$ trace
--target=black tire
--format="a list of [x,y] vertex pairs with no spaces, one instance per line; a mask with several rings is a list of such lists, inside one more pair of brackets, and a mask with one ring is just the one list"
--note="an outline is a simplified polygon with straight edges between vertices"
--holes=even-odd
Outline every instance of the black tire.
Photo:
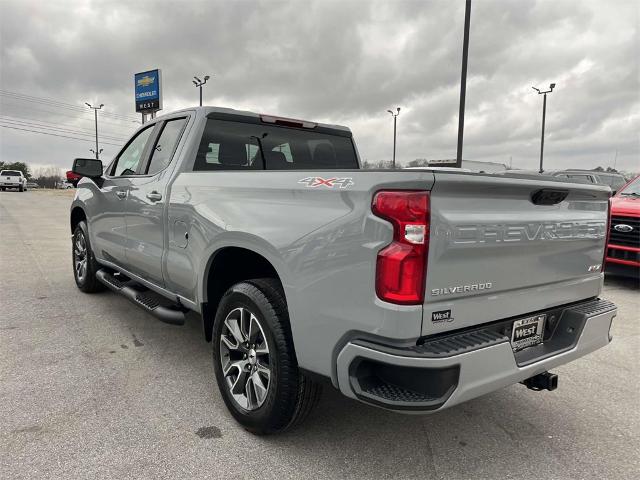
[[23,192],[24,191],[24,187],[22,186],[23,185],[19,186],[19,192]]
[[2,191],[6,191],[6,188],[5,187],[1,187],[0,190]]
[[[219,389],[227,407],[236,420],[246,429],[255,434],[268,434],[282,432],[299,424],[306,418],[320,398],[321,386],[304,375],[299,371],[292,339],[287,306],[279,283],[276,279],[266,278],[249,280],[234,285],[222,297],[215,318],[212,335],[214,368]],[[221,339],[227,317],[239,309],[245,309],[252,313],[260,326],[259,337],[263,332],[268,349],[268,364],[270,375],[263,403],[255,409],[244,409],[232,394],[223,371],[222,361],[226,358],[230,361],[229,353],[238,353],[237,349],[232,351],[221,345]],[[255,349],[253,355],[257,359]]]
[[[85,293],[94,293],[104,290],[104,285],[97,280],[96,273],[100,268],[96,260],[91,248],[86,222],[80,221],[76,227],[72,239],[72,262],[74,279],[78,288]],[[86,259],[84,269],[80,270],[77,262],[81,262],[83,258]],[[85,247],[83,256],[78,242],[84,242]]]

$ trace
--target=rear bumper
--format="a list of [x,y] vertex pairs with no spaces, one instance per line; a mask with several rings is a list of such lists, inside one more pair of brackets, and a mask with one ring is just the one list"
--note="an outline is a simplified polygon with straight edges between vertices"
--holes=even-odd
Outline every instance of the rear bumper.
[[367,341],[353,340],[347,343],[337,356],[337,384],[343,394],[370,404],[397,411],[427,413],[441,410],[526,379],[576,359],[607,345],[611,340],[609,332],[612,320],[618,312],[614,304],[604,300],[595,300],[556,310],[558,318],[553,331],[543,344],[513,353],[506,330],[515,319],[497,323],[493,326],[480,328],[427,341],[424,345],[408,348],[395,348]]

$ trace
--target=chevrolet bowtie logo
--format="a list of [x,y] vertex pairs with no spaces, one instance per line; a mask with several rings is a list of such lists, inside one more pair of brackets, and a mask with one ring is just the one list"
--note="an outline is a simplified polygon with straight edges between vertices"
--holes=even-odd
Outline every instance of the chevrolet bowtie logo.
[[145,87],[150,85],[154,83],[155,82],[155,78],[149,76],[145,76],[137,80],[137,85]]

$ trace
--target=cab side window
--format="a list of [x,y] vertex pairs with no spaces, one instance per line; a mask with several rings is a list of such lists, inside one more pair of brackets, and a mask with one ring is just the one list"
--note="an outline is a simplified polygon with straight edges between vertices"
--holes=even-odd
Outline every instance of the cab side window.
[[136,175],[147,143],[155,125],[152,125],[139,133],[120,154],[112,171],[112,176],[119,176]]
[[177,146],[187,119],[185,118],[170,120],[166,122],[156,144],[151,153],[152,156],[149,165],[147,173],[151,175],[161,171],[169,165]]

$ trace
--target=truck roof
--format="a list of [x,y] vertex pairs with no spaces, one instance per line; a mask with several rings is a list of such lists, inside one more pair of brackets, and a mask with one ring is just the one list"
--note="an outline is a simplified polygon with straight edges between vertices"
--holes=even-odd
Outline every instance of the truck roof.
[[259,113],[243,110],[239,110],[231,108],[212,106],[201,106],[182,109],[164,114],[156,118],[161,118],[165,116],[183,112],[196,112],[197,115],[207,116],[211,114],[218,114],[255,119],[267,117],[273,118],[286,121],[291,121],[303,123],[311,123],[321,127],[349,132],[352,131],[347,127],[342,125],[323,123],[299,119],[295,119],[267,113]]

